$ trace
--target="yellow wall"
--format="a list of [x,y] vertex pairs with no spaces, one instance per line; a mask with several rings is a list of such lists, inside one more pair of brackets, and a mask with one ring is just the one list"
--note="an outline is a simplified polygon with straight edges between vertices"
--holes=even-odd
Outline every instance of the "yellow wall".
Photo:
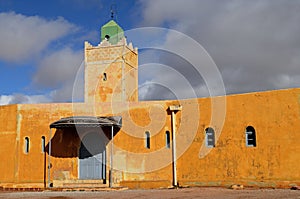
[[[20,156],[18,161],[19,169],[19,174],[18,183],[40,183],[42,187],[47,177],[47,172],[48,160],[47,153],[42,153],[42,136],[46,137],[45,138],[45,143],[46,147],[45,150],[47,150],[47,146],[49,141],[49,124],[54,120],[60,119],[61,115],[71,115],[71,104],[40,104],[36,105],[19,105],[19,113],[22,119],[20,121],[21,125],[20,134],[20,146],[18,149]],[[25,137],[29,137],[29,152],[25,154]],[[68,164],[67,161],[63,164]]]
[[[202,185],[208,186],[229,185],[235,183],[241,183],[248,186],[271,187],[288,187],[300,182],[300,172],[294,172],[300,157],[300,149],[297,138],[300,128],[299,118],[300,94],[300,89],[288,89],[290,90],[273,91],[226,96],[226,116],[223,128],[215,125],[211,118],[212,108],[212,102],[210,98],[194,100],[185,100],[178,103],[182,105],[182,111],[177,114],[177,152],[180,156],[177,163],[177,174],[179,185]],[[171,149],[164,149],[165,141],[165,130],[171,130],[170,115],[165,114],[166,121],[163,125],[159,124],[163,117],[154,118],[157,112],[149,119],[149,107],[136,109],[136,113],[131,115],[133,121],[141,119],[137,124],[141,129],[127,128],[124,121],[125,132],[121,131],[116,137],[115,145],[121,148],[115,151],[117,162],[121,165],[119,169],[130,171],[123,173],[123,185],[138,187],[141,181],[167,181],[172,182]],[[220,137],[217,139],[215,147],[210,149],[205,144],[205,131],[206,127],[213,127]],[[245,130],[247,126],[253,126],[256,131],[257,147],[246,147]],[[155,134],[151,139],[151,148],[146,150],[144,142],[144,134],[146,130]],[[192,108],[196,108],[199,104],[200,110],[199,124],[193,119],[198,117],[193,114]],[[156,102],[148,103],[151,107],[162,103]],[[155,125],[147,127],[151,119]],[[169,164],[161,163],[168,158]],[[168,104],[176,104],[179,102],[168,102]],[[196,127],[196,135],[192,134]],[[137,180],[134,186],[132,180]],[[153,131],[156,127],[159,131]],[[127,116],[125,120],[129,120]]]
[[[288,90],[275,91],[227,96],[227,110],[225,123],[215,147],[205,157],[199,157],[199,151],[204,139],[204,131],[210,121],[201,119],[197,134],[191,146],[179,160],[178,165],[179,169],[178,175],[180,184],[209,185],[220,185],[234,183],[242,183],[249,186],[287,186],[300,181],[300,173],[293,171],[300,159],[300,149],[297,139],[300,130],[299,101],[300,89],[292,89]],[[245,140],[245,130],[247,126],[254,126],[257,136],[257,147],[246,147]],[[203,100],[199,100],[200,105]]]
[[[140,188],[146,188],[172,185],[172,148],[166,148],[165,131],[172,133],[171,116],[168,106],[175,104],[181,104],[183,110],[176,113],[177,145],[177,175],[179,185],[204,185],[208,186],[227,185],[234,183],[240,183],[250,186],[260,186],[287,187],[293,184],[299,184],[300,174],[296,170],[300,158],[298,138],[300,127],[300,89],[282,90],[226,96],[226,116],[223,128],[217,127],[218,122],[212,122],[212,113],[223,109],[218,106],[212,111],[213,103],[215,98],[194,99],[178,101],[162,101],[127,103],[103,103],[100,108],[94,105],[81,103],[76,104],[66,103],[58,104],[12,105],[0,107],[1,127],[1,153],[3,160],[1,165],[0,183],[40,183],[40,187],[48,181],[47,174],[48,155],[41,152],[41,136],[45,136],[47,145],[49,141],[49,125],[63,117],[75,115],[88,115],[92,116],[119,115],[123,116],[123,128],[114,136],[114,184]],[[80,145],[80,140],[76,132],[69,130],[52,130],[51,135],[53,141],[51,161],[51,180],[65,181],[78,179],[78,152]],[[204,143],[205,134],[204,132],[207,127],[213,127],[219,137],[214,148],[207,148]],[[257,136],[257,147],[246,147],[245,140],[245,128],[250,125],[255,128]],[[28,154],[24,153],[24,137],[30,137],[30,150]],[[145,148],[145,134],[146,130],[151,133],[150,149]],[[107,145],[107,153],[110,154],[111,140]],[[109,155],[107,159],[107,179],[109,167]]]
[[17,105],[10,105],[6,106],[0,106],[0,152],[1,156],[0,169],[0,182],[15,182],[16,176],[18,175],[18,171],[16,167],[15,162],[19,155],[16,151],[17,146],[17,142],[15,141],[19,139],[19,137],[17,131],[17,116],[18,118],[17,109]]

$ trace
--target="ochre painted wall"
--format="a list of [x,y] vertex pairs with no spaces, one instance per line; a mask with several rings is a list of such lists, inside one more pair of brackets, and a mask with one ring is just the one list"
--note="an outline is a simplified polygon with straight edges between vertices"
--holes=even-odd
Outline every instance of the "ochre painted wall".
[[[297,139],[300,129],[299,102],[300,89],[287,89],[289,90],[272,91],[226,96],[226,116],[223,128],[215,125],[211,118],[213,110],[210,98],[194,100],[187,100],[176,102],[166,102],[170,105],[179,103],[182,107],[182,111],[177,113],[177,152],[180,156],[177,163],[177,174],[179,185],[199,185],[208,186],[229,185],[235,183],[241,183],[247,186],[272,187],[287,187],[300,183],[300,173],[295,170],[300,159],[300,150]],[[165,131],[171,131],[170,114],[165,114],[166,121],[159,116],[161,111],[152,109],[153,115],[149,117],[149,106],[142,109],[142,102],[140,108],[135,108],[129,111],[131,118],[125,116],[124,129],[116,136],[115,143],[120,149],[115,149],[115,157],[121,166],[120,170],[128,170],[123,175],[123,185],[129,185],[135,187],[143,181],[160,181],[164,180],[172,182],[171,149],[165,149]],[[208,148],[205,144],[205,130],[208,126],[214,128],[218,138],[214,148]],[[256,131],[257,147],[247,147],[245,133],[247,126],[253,126]],[[152,135],[150,149],[145,149],[145,131],[149,131]],[[127,128],[126,120],[135,121],[140,128],[133,127]],[[192,121],[199,116],[193,114],[199,104],[200,121]],[[161,105],[166,110],[167,106],[159,102],[147,102],[151,106]],[[163,164],[164,160],[168,160],[169,164]],[[137,184],[133,185],[132,180],[136,180]],[[196,134],[193,133],[196,127]],[[162,125],[161,120],[165,121]]]
[[[18,161],[19,169],[19,176],[18,183],[39,183],[42,187],[47,180],[48,154],[49,134],[49,124],[56,120],[58,120],[63,116],[72,116],[72,104],[48,104],[26,105],[19,105],[19,113],[21,116],[22,120],[20,121],[21,125],[20,134],[20,146],[18,149],[20,156]],[[29,137],[29,151],[27,154],[25,151],[25,137]],[[61,168],[60,167],[59,159],[55,157],[51,157],[51,162],[57,160],[57,168]],[[42,137],[45,137],[45,152],[42,151]],[[63,161],[63,165],[68,165],[70,164],[68,159]],[[51,173],[53,177],[56,172],[52,170]],[[53,129],[51,137],[53,137],[54,131]]]
[[19,138],[17,128],[17,119],[18,115],[17,110],[17,105],[8,105],[6,106],[0,106],[0,152],[1,156],[0,169],[0,182],[15,182],[18,174],[18,170],[16,167],[15,162],[19,155],[16,151],[17,145],[17,141]]
[[[205,137],[204,132],[210,122],[206,119],[200,119],[200,123],[197,134],[191,146],[178,161],[178,180],[181,185],[221,185],[235,183],[240,183],[250,186],[269,186],[273,187],[288,186],[300,182],[300,173],[295,170],[300,159],[300,149],[298,139],[300,129],[299,102],[300,89],[289,89],[291,90],[273,91],[236,95],[226,97],[227,107],[225,123],[215,147],[204,157],[199,157],[200,149]],[[245,131],[247,126],[252,126],[256,129],[257,147],[246,147],[245,139]],[[204,100],[199,99],[199,103],[202,104]]]
[[[289,89],[285,90],[263,92],[226,96],[226,114],[223,129],[212,118],[212,113],[223,110],[218,105],[212,110],[214,98],[193,99],[178,101],[160,101],[125,103],[103,103],[98,106],[82,103],[75,104],[67,103],[57,104],[17,105],[1,106],[1,153],[4,159],[0,165],[2,172],[0,176],[1,184],[10,183],[16,184],[37,183],[41,186],[48,181],[48,153],[41,153],[41,137],[45,135],[46,143],[46,151],[49,143],[49,125],[63,117],[75,115],[95,115],[99,116],[112,115],[121,115],[123,119],[123,128],[114,136],[114,171],[114,184],[140,188],[163,186],[171,186],[173,178],[172,165],[172,136],[171,140],[171,148],[166,147],[166,131],[172,132],[171,114],[167,107],[171,105],[182,105],[182,110],[176,113],[177,145],[177,177],[179,185],[198,185],[207,186],[228,185],[234,183],[240,183],[249,186],[287,187],[300,182],[300,174],[296,170],[300,157],[300,151],[297,139],[300,129],[300,89]],[[78,179],[78,152],[80,145],[80,136],[74,131],[69,129],[64,131],[52,129],[51,134],[52,141],[51,172],[51,181],[70,181]],[[245,130],[246,126],[253,126],[256,131],[257,147],[246,147],[245,140]],[[218,139],[214,148],[207,148],[205,144],[205,130],[208,126],[214,128]],[[27,136],[30,141],[30,149],[28,154],[24,153],[24,140]],[[145,131],[150,131],[150,149],[145,147]],[[108,177],[111,141],[107,145],[107,179]]]

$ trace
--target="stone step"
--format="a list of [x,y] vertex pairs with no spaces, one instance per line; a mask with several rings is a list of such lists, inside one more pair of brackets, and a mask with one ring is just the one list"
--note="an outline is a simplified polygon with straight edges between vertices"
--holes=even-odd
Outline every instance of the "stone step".
[[106,185],[104,180],[72,180],[58,181],[54,180],[53,183],[53,187],[58,188],[104,188],[108,187],[108,185],[107,183]]
[[96,187],[92,188],[88,187],[81,187],[75,188],[77,187],[67,188],[62,188],[52,189],[50,190],[59,191],[65,191],[69,192],[74,191],[93,191],[91,192],[100,191],[120,191],[129,189],[126,187],[121,187],[115,186],[117,187],[108,188],[110,187]]
[[108,184],[91,183],[90,183],[63,183],[62,186],[64,188],[104,188],[108,187]]

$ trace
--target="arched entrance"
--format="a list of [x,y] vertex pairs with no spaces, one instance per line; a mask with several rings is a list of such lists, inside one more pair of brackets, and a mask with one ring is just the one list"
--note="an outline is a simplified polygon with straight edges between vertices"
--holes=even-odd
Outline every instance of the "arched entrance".
[[103,133],[104,132],[90,132],[83,137],[79,151],[79,179],[106,179],[106,153],[105,140],[107,139]]

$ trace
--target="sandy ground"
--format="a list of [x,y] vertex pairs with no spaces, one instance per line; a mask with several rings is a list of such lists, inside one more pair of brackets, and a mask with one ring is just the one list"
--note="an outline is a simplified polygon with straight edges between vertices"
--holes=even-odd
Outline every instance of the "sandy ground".
[[56,191],[30,192],[0,192],[0,198],[11,198],[54,199],[78,199],[89,198],[93,199],[100,198],[154,198],[197,198],[232,199],[247,199],[245,198],[258,199],[258,198],[265,199],[269,198],[272,199],[300,199],[300,190],[278,189],[251,189],[235,190],[223,188],[183,188],[181,189],[163,189],[141,190],[130,190],[108,191],[98,191],[94,192],[88,191],[55,192]]

